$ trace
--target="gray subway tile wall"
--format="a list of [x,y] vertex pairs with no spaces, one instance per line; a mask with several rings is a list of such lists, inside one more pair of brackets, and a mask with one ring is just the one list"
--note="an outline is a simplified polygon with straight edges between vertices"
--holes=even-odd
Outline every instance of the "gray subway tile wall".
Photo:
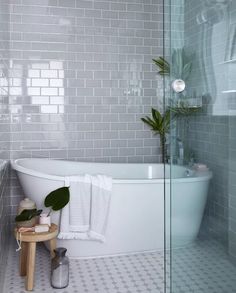
[[8,250],[10,241],[10,220],[11,222],[10,215],[10,206],[13,202],[10,202],[9,192],[10,194],[9,185],[9,169],[9,163],[5,160],[1,160],[0,163],[0,224],[0,231],[1,229],[0,238],[0,284],[2,285],[4,282],[5,272],[5,268],[7,261]]
[[[236,184],[235,180],[236,176],[236,136],[235,132],[236,118],[235,114],[229,117],[229,177],[228,181],[229,195],[229,247],[229,253],[235,263],[236,263],[236,220],[235,216],[236,208]],[[235,26],[236,14],[236,3],[232,1],[230,13],[231,24]],[[235,79],[234,81],[235,74],[234,67],[229,66],[228,71],[229,69],[229,80],[230,86],[235,85]],[[231,93],[229,97],[229,107],[233,112],[236,109],[235,104],[235,93]]]
[[229,253],[233,260],[235,264],[236,262],[236,209],[236,180],[235,182],[236,174],[236,134],[235,129],[236,121],[236,117],[230,117],[229,120],[229,177],[228,181],[229,199],[229,244],[228,242],[229,248]]
[[192,93],[198,96],[203,95],[203,113],[192,118],[189,127],[189,136],[187,140],[190,148],[194,151],[198,161],[206,164],[213,172],[207,205],[205,212],[205,219],[202,226],[204,231],[216,237],[229,247],[229,253],[232,257],[236,258],[236,236],[234,214],[235,205],[234,201],[235,195],[235,154],[236,146],[234,136],[233,126],[235,122],[235,110],[232,100],[235,99],[235,93],[229,94],[224,93],[226,89],[231,89],[231,80],[234,76],[230,70],[230,64],[224,64],[229,38],[229,27],[235,23],[236,15],[236,5],[235,1],[225,1],[229,8],[219,5],[213,4],[212,11],[216,11],[212,15],[208,15],[207,23],[201,23],[202,17],[209,7],[203,3],[194,1],[185,1],[185,44],[189,52],[195,53],[195,57],[193,69],[193,75],[189,83]]
[[[229,140],[228,131],[220,133],[218,131],[221,126],[228,128],[228,123],[229,117],[225,116],[217,116],[217,117],[209,115],[197,115],[190,123],[189,144],[191,149],[194,151],[198,162],[204,163],[213,171],[213,177],[210,184],[207,206],[205,212],[205,219],[203,227],[202,225],[203,230],[209,232],[227,245],[228,241],[229,209],[229,194],[228,185],[229,167],[228,162],[229,158],[228,145]],[[224,139],[221,139],[222,135]]]
[[[228,170],[228,115],[213,113],[213,108],[215,101],[215,97],[217,94],[216,89],[215,78],[209,79],[207,78],[214,73],[215,69],[212,63],[219,62],[215,60],[213,62],[210,54],[204,57],[203,50],[211,50],[210,48],[215,45],[206,41],[212,36],[214,24],[209,23],[209,29],[204,28],[204,24],[197,24],[196,15],[201,15],[206,7],[199,2],[190,1],[186,4],[185,13],[185,32],[185,42],[187,47],[190,52],[195,54],[194,58],[193,75],[191,79],[190,84],[192,91],[199,95],[206,96],[203,98],[204,114],[195,117],[191,119],[189,129],[189,138],[188,140],[189,146],[195,154],[197,161],[207,164],[212,171],[214,176],[211,181],[209,193],[202,230],[213,235],[227,245],[228,241],[228,180],[227,176]],[[224,50],[218,47],[218,54],[224,60]],[[205,72],[202,71],[200,65],[202,64],[206,68]],[[224,140],[220,140],[222,135],[224,135]],[[225,131],[219,132],[222,127]]]
[[10,130],[11,130],[8,104],[9,102],[8,80],[9,60],[9,8],[8,1],[0,1],[0,159],[0,227],[0,280],[1,288],[4,281],[4,276],[7,259],[10,235],[9,229],[10,217],[10,208],[11,204],[9,194],[9,163],[5,159],[9,160],[10,154]]
[[[60,1],[10,0],[10,69],[9,73],[10,89],[9,109],[11,120],[10,128],[11,140],[10,158],[31,157],[40,157],[87,161],[116,162],[160,162],[161,158],[158,139],[143,123],[140,118],[150,113],[151,107],[160,105],[163,98],[162,87],[162,79],[158,79],[152,59],[163,54],[163,9],[162,0],[129,0],[109,1],[87,0]],[[12,215],[16,212],[17,199],[21,198],[15,174],[12,172],[12,190],[11,195],[15,204],[12,208]],[[5,137],[1,136],[4,144]]]

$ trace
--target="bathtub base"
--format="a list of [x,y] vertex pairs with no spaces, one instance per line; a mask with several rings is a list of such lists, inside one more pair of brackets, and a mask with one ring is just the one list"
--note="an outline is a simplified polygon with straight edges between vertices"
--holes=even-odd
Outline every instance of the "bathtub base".
[[[134,254],[145,253],[163,250],[163,248],[158,249],[138,250],[128,249],[130,250],[123,250],[119,249],[115,250],[113,249],[109,249],[105,246],[106,247],[102,247],[102,244],[98,245],[87,245],[90,243],[86,240],[85,243],[78,243],[78,240],[62,240],[58,239],[57,241],[58,247],[66,247],[68,250],[68,256],[71,258],[94,258],[107,257],[111,257],[121,255],[127,255]],[[47,248],[49,247],[46,244]]]
[[128,254],[134,252],[140,252],[164,249],[164,186],[157,183],[158,184],[114,184],[108,220],[106,229],[105,242],[82,240],[67,240],[58,239],[58,245],[67,248],[69,257],[93,257],[113,255],[124,254]]

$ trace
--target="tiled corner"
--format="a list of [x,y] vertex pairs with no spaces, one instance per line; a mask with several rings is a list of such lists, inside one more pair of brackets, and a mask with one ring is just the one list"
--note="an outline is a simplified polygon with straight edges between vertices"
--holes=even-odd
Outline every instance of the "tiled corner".
[[[197,162],[207,164],[213,173],[213,177],[210,184],[210,188],[204,220],[202,226],[202,230],[215,236],[227,247],[229,246],[230,254],[236,256],[235,225],[234,217],[235,211],[235,203],[234,205],[235,191],[234,185],[235,177],[235,169],[234,165],[236,153],[235,134],[235,118],[234,108],[235,93],[227,94],[223,90],[232,87],[231,81],[235,75],[233,69],[234,65],[224,63],[227,48],[225,39],[228,35],[230,26],[235,23],[236,17],[236,5],[234,1],[226,1],[223,6],[218,6],[212,2],[209,6],[206,2],[192,1],[185,1],[184,21],[185,25],[184,29],[185,33],[185,47],[188,52],[194,53],[194,67],[191,79],[188,81],[187,86],[190,93],[203,98],[203,113],[193,116],[189,122],[188,137],[184,138],[190,149],[194,152]],[[218,14],[218,18],[214,18],[214,14],[208,16],[208,27],[205,26],[203,17],[201,18],[210,7]]]

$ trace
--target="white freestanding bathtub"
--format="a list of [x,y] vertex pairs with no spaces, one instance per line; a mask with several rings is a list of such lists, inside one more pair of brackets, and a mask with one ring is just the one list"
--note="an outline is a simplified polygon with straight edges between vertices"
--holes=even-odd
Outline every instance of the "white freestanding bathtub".
[[[12,167],[16,170],[25,195],[35,201],[38,209],[44,208],[44,199],[48,193],[64,185],[64,176],[84,174],[105,174],[113,177],[113,189],[105,243],[83,240],[58,240],[58,246],[65,246],[68,250],[68,254],[72,257],[92,257],[160,250],[164,248],[164,234],[165,223],[168,228],[171,220],[171,230],[172,242],[174,246],[182,246],[192,242],[197,236],[201,222],[207,197],[208,188],[211,172],[203,172],[189,171],[183,166],[173,166],[171,170],[173,179],[169,180],[170,166],[165,167],[166,178],[164,181],[164,164],[123,164],[78,162],[57,160],[39,159],[19,159],[12,162]],[[54,212],[51,217],[54,223],[59,224],[60,212]],[[172,187],[170,196],[170,185]]]

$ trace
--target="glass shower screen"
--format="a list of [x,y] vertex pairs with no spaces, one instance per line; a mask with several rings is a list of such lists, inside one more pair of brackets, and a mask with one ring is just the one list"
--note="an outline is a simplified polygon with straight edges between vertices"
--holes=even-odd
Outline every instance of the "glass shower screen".
[[236,52],[236,1],[224,0],[165,0],[164,5],[165,24],[164,31],[165,51],[164,56],[160,60],[159,66],[164,78],[165,88],[165,113],[170,112],[170,127],[166,133],[166,151],[165,155],[166,167],[165,193],[166,253],[166,292],[177,293],[202,292],[206,293],[223,292],[227,293],[236,292],[236,159]]

